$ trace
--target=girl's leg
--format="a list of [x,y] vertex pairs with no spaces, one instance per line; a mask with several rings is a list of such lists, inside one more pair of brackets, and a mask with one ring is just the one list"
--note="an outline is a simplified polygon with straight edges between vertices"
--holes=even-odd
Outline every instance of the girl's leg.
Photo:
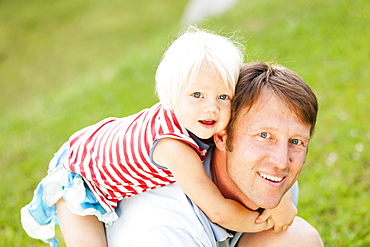
[[107,245],[105,233],[105,228],[102,222],[99,221],[97,217],[92,215],[86,216],[82,216],[74,214],[70,211],[64,199],[62,198],[56,203],[58,217],[63,237],[67,246],[70,247],[79,247],[83,246],[94,247],[106,247]]

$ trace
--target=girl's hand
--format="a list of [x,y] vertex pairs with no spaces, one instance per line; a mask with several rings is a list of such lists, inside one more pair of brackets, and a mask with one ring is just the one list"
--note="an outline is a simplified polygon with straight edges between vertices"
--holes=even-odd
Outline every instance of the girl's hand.
[[[295,206],[291,200],[291,194],[289,190],[284,196],[281,201],[279,205],[276,208],[272,209],[264,210],[266,211],[270,214],[275,224],[272,230],[276,233],[283,232],[281,231],[286,231],[288,228],[292,223],[298,212],[297,208]],[[264,215],[262,213],[260,217]]]
[[265,230],[268,230],[274,227],[275,224],[273,219],[272,219],[270,211],[266,210],[264,210],[259,216],[256,220],[255,222],[256,224],[260,224],[266,221],[266,226]]

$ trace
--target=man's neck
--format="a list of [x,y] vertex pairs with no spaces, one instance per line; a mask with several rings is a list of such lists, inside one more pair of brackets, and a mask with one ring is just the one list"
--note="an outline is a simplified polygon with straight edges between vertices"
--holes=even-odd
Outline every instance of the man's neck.
[[212,159],[211,170],[212,178],[214,182],[221,192],[225,198],[232,199],[242,204],[246,207],[252,210],[257,210],[259,207],[256,205],[248,198],[243,193],[231,179],[228,175],[226,167],[226,152],[218,150],[219,149],[215,148]]

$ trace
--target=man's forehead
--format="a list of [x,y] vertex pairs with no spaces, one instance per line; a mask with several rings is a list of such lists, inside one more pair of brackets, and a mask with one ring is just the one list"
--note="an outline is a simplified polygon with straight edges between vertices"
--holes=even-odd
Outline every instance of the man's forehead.
[[[251,107],[245,107],[241,112],[240,110],[240,115],[237,120],[239,124],[243,124],[243,122],[253,123],[257,124],[262,128],[275,128],[276,122],[295,122],[295,125],[301,127],[299,128],[303,130],[310,129],[310,125],[304,122],[292,108],[292,106],[287,104],[287,102],[276,95],[269,90],[265,90],[257,99]],[[283,123],[281,126],[285,126]],[[307,137],[309,139],[309,133]]]

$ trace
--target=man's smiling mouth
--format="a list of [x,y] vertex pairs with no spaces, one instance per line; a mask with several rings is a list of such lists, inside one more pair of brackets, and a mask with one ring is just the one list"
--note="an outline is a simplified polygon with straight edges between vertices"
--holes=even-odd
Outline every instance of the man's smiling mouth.
[[263,178],[270,181],[275,182],[280,182],[285,178],[283,177],[277,177],[262,173],[258,172],[259,175]]

